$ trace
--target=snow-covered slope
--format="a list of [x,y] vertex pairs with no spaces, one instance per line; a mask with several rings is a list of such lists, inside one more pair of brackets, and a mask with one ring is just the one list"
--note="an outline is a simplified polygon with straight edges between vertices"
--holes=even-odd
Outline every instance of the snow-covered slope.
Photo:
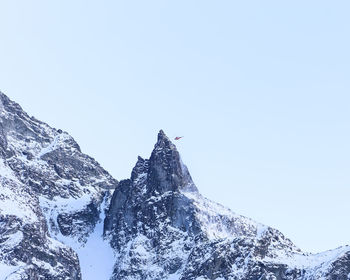
[[113,279],[117,280],[161,280],[206,280],[210,279],[259,280],[269,279],[286,280],[350,280],[350,247],[344,247],[318,254],[304,253],[279,231],[234,213],[230,210],[201,196],[176,148],[161,130],[150,159],[139,158],[131,174],[131,178],[118,183],[92,158],[82,153],[79,146],[69,134],[61,130],[57,130],[27,115],[20,106],[0,92],[0,280],[4,279],[101,280]]
[[[0,279],[81,279],[81,269],[84,275],[84,268],[89,269],[90,265],[85,265],[85,251],[91,247],[91,240],[97,233],[96,229],[100,229],[100,235],[99,244],[104,244],[109,248],[108,244],[103,242],[102,233],[103,214],[106,201],[110,200],[110,193],[117,183],[96,161],[81,152],[79,146],[69,134],[60,130],[56,130],[26,114],[19,105],[8,99],[4,94],[0,93],[0,237]],[[91,261],[98,263],[97,254],[90,254]]]

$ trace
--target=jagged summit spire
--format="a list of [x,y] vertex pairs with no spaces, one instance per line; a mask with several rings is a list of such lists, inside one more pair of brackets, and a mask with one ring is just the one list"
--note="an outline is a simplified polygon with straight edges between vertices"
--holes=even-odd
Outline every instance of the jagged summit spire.
[[139,182],[139,178],[146,175],[149,195],[161,194],[170,191],[175,192],[181,190],[197,192],[197,189],[193,182],[190,174],[187,168],[183,163],[176,147],[166,135],[163,130],[159,130],[157,141],[149,159],[144,159],[139,156],[131,175],[131,180]]
[[0,117],[2,118],[13,119],[13,117],[8,117],[11,116],[16,116],[22,119],[30,122],[43,123],[32,117],[30,117],[23,109],[19,104],[9,98],[7,95],[0,91]]
[[158,148],[163,148],[176,149],[175,145],[171,142],[171,141],[166,135],[162,129],[161,129],[158,134],[157,143],[155,145],[155,149]]
[[5,94],[1,91],[0,92],[0,107],[1,105],[2,109],[7,108],[6,110],[15,113],[13,112],[19,111],[23,114],[25,113],[21,107],[20,105],[13,101]]
[[164,139],[164,138],[168,139],[168,138],[162,129],[161,129],[158,134],[158,141]]
[[186,166],[182,162],[180,155],[175,146],[166,135],[163,130],[160,130],[158,134],[158,139],[153,151],[149,160],[149,180],[151,180],[154,187],[157,192],[163,193],[167,191],[174,191],[182,189],[192,191],[197,191],[197,190],[188,171]]
[[7,97],[4,93],[0,90],[0,97]]

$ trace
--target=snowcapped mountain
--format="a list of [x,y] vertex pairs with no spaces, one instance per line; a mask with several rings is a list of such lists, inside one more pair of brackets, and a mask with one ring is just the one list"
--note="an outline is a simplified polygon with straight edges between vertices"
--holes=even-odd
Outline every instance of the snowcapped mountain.
[[103,231],[104,208],[113,190],[118,184],[95,160],[81,152],[79,146],[70,135],[63,131],[54,129],[26,114],[19,105],[8,99],[4,94],[0,93],[0,229],[0,279],[81,279],[81,268],[85,255],[78,256],[78,249],[88,243],[89,237],[93,235],[98,224]]
[[82,153],[78,145],[70,135],[28,116],[19,106],[0,92],[0,278],[9,280],[22,279],[127,280],[149,279],[187,280],[196,279],[273,280],[350,280],[350,247],[344,247],[318,254],[304,253],[279,231],[234,213],[228,209],[201,196],[175,146],[161,130],[158,135],[158,140],[149,159],[139,157],[129,179],[118,182],[93,159]]

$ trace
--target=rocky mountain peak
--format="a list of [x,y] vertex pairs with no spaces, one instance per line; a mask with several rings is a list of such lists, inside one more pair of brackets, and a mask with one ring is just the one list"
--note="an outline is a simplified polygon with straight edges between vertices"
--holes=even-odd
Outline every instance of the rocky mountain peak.
[[165,133],[161,128],[160,131],[158,133],[158,141],[166,140],[170,142],[169,138],[168,138]]
[[158,134],[158,140],[156,144],[149,160],[148,185],[152,186],[152,191],[158,193],[164,193],[170,191],[186,190],[187,191],[198,191],[194,184],[186,166],[182,162],[180,155],[176,147],[165,134],[162,129]]
[[82,265],[85,254],[76,253],[71,247],[79,248],[83,245],[88,251],[88,240],[97,227],[111,189],[115,187],[118,182],[92,158],[82,153],[72,136],[60,129],[56,129],[30,116],[16,103],[0,92],[0,279],[68,279],[81,280],[83,274],[87,275],[86,268]]
[[16,115],[21,118],[29,118],[29,117],[19,104],[11,100],[10,99],[9,97],[0,91],[0,113],[2,117],[3,117],[8,114],[12,115]]
[[153,152],[158,152],[162,151],[164,152],[170,150],[176,150],[176,147],[171,141],[162,129],[158,133],[157,140],[156,144],[155,144]]
[[[138,226],[141,221],[144,226],[150,223],[160,222],[168,218],[168,220],[175,224],[184,224],[179,219],[176,207],[170,209],[172,205],[178,203],[181,191],[184,191],[197,193],[197,189],[192,180],[187,168],[182,162],[179,153],[174,145],[166,135],[163,130],[160,130],[157,141],[149,159],[144,159],[139,156],[137,162],[132,171],[131,178],[120,182],[113,195],[105,224],[105,232],[110,232],[112,228],[135,234],[139,231]],[[154,213],[153,206],[154,200],[161,204]],[[126,223],[128,229],[123,229]]]
[[[206,199],[200,195],[186,167],[182,162],[178,150],[162,129],[149,159],[138,158],[130,179],[121,181],[115,190],[106,217],[104,225],[104,233],[117,255],[116,263],[121,265],[115,265],[112,279],[180,279],[216,279],[221,276],[225,279],[243,279],[225,277],[230,274],[232,265],[236,262],[242,262],[239,266],[244,266],[244,260],[248,255],[252,257],[259,254],[263,257],[268,254],[273,255],[275,251],[281,250],[288,252],[296,251],[293,244],[278,232],[265,233],[257,223],[247,218],[237,215],[225,208]],[[261,247],[255,250],[260,235],[266,239]],[[201,261],[212,255],[219,256],[214,258],[207,263]],[[251,280],[259,278],[254,276],[245,278]],[[238,247],[233,251],[234,246]]]
[[92,158],[82,153],[73,138],[65,131],[55,129],[25,113],[19,105],[0,92],[0,279],[12,279],[87,280],[91,279],[112,280],[212,280],[216,279],[239,280],[350,280],[350,250],[348,246],[317,254],[304,253],[279,231],[255,222],[203,197],[197,190],[186,167],[182,162],[176,147],[161,129],[149,160],[139,157],[129,179],[118,182]]
[[4,105],[9,103],[13,103],[5,94],[0,91],[0,100],[3,106]]

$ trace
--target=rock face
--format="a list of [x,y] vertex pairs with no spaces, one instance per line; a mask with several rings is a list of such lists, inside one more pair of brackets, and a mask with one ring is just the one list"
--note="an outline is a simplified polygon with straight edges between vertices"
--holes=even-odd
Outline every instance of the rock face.
[[105,231],[116,254],[116,260],[111,280],[142,279],[179,279],[183,280],[206,279],[235,279],[254,280],[273,279],[282,280],[347,279],[350,272],[350,248],[346,247],[316,255],[304,253],[280,232],[232,212],[228,209],[206,199],[199,194],[186,167],[182,162],[176,148],[161,130],[158,135],[158,140],[149,159],[139,158],[131,174],[131,178],[120,182],[113,195],[105,222]]
[[139,157],[129,179],[118,182],[93,159],[82,153],[78,145],[68,133],[53,128],[29,116],[17,105],[0,92],[0,279],[14,280],[18,279],[87,280],[106,279],[125,280],[196,279],[271,280],[350,280],[350,247],[344,247],[318,254],[304,253],[279,231],[232,212],[228,209],[201,196],[193,181],[176,148],[161,130],[149,160]]
[[54,129],[26,114],[19,105],[8,99],[4,94],[0,92],[0,269],[0,279],[4,279],[2,272],[6,271],[6,279],[82,279],[78,255],[71,247],[64,243],[71,240],[75,243],[85,243],[97,224],[103,211],[101,207],[103,200],[108,198],[111,189],[115,188],[117,181],[110,176],[95,160],[81,152],[79,146],[70,135],[63,131]]

